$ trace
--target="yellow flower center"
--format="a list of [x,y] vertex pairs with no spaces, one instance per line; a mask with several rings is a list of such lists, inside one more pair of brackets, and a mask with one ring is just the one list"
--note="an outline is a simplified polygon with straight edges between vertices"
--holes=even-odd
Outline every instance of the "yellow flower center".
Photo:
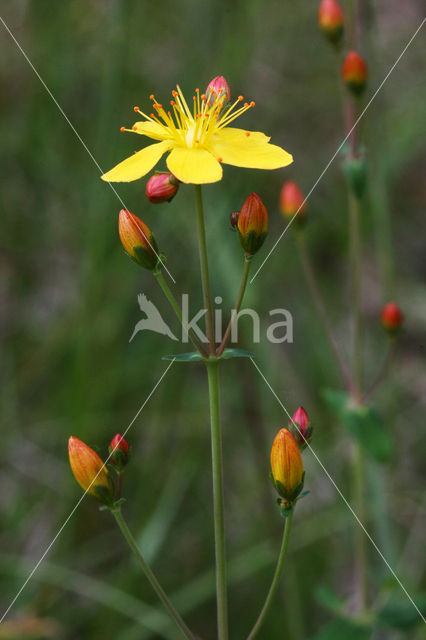
[[142,112],[137,106],[133,109],[147,121],[155,123],[161,127],[166,138],[174,141],[177,145],[188,148],[206,147],[214,134],[228,125],[250,108],[255,106],[254,102],[240,104],[244,101],[243,96],[239,96],[233,104],[226,105],[227,96],[225,91],[217,92],[210,90],[208,96],[201,94],[197,88],[193,100],[193,109],[190,109],[178,84],[177,89],[172,91],[173,98],[170,102],[171,109],[166,111],[162,104],[158,103],[154,95],[150,96],[155,111],[148,115]]

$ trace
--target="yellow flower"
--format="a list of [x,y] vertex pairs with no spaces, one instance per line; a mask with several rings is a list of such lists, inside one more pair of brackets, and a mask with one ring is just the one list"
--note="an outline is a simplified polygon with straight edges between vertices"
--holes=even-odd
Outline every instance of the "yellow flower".
[[207,96],[196,89],[191,110],[188,105],[178,84],[177,89],[173,91],[169,109],[164,108],[151,94],[154,112],[149,115],[142,112],[138,107],[133,108],[144,119],[135,123],[132,129],[121,128],[122,131],[132,132],[152,138],[158,142],[142,149],[120,163],[101,177],[108,182],[129,182],[143,177],[155,166],[164,153],[171,151],[167,158],[168,169],[182,182],[196,184],[211,183],[221,180],[223,174],[221,163],[247,168],[268,169],[276,169],[292,163],[292,156],[281,148],[269,143],[270,138],[261,132],[251,131],[230,127],[232,122],[256,103],[243,103],[243,96],[239,96],[233,104],[227,104],[227,96],[222,91],[216,92],[210,90]]

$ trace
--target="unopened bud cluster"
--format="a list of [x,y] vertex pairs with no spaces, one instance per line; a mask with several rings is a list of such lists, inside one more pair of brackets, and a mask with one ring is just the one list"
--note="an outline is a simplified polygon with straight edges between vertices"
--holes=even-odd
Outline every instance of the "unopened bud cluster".
[[109,446],[109,457],[105,463],[94,450],[77,437],[71,436],[68,441],[68,447],[69,459],[72,472],[78,483],[85,492],[90,494],[103,504],[111,508],[114,507],[115,487],[106,463],[110,462],[120,474],[127,463],[130,449],[129,445],[121,435],[117,434],[112,440]]
[[[344,27],[344,14],[340,3],[336,0],[321,0],[318,10],[318,24],[321,31],[328,40],[334,45],[340,45],[343,39]],[[363,91],[366,85],[368,74],[367,64],[363,58],[357,51],[351,50],[345,56],[342,68],[342,79],[349,90],[356,95],[360,95]]]
[[299,407],[292,417],[288,428],[281,428],[275,438],[271,450],[271,480],[280,497],[279,502],[282,514],[286,516],[293,508],[295,503],[299,497],[304,485],[304,470],[301,452],[308,444],[312,435],[312,427],[308,415],[303,407]]

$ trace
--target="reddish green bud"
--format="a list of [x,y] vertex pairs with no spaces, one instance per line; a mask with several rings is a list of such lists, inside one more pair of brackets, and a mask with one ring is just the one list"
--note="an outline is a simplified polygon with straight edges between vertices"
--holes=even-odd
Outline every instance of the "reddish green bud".
[[342,68],[342,77],[348,89],[357,95],[361,94],[365,88],[368,75],[368,68],[363,58],[355,51],[349,51],[346,56]]
[[126,466],[129,460],[130,445],[128,443],[121,434],[116,434],[110,443],[109,448],[109,461],[120,471]]
[[336,44],[341,40],[344,29],[344,15],[341,7],[337,0],[322,0],[319,6],[318,15],[318,20],[319,26],[322,32],[327,39],[334,44]]
[[141,266],[152,271],[155,268],[159,258],[157,245],[153,235],[148,227],[144,224],[142,220],[129,211],[122,209],[119,215],[119,233],[121,241],[125,250],[131,258]]
[[311,439],[312,435],[312,427],[307,413],[301,405],[293,415],[289,425],[289,429],[298,445],[300,450],[303,450],[307,445]]
[[248,255],[254,255],[262,246],[267,234],[268,222],[268,215],[265,207],[260,197],[255,193],[251,193],[247,198],[242,207],[238,218],[237,225],[240,241],[243,248]]
[[397,304],[393,302],[388,302],[384,307],[382,311],[381,318],[382,324],[387,331],[392,334],[397,333],[400,329],[402,325],[404,318],[402,313],[400,309]]
[[230,222],[232,229],[234,229],[235,230],[237,228],[238,220],[240,213],[239,211],[233,211],[230,215]]
[[166,202],[170,202],[177,193],[179,186],[179,181],[171,172],[165,172],[163,173],[155,173],[148,181],[146,187],[146,195],[149,201],[156,204]]

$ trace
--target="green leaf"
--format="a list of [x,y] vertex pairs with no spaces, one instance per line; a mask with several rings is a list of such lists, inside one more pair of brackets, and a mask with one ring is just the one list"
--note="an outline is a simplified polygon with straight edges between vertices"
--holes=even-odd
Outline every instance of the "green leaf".
[[221,356],[221,358],[225,359],[238,358],[245,357],[250,358],[254,358],[255,356],[254,354],[248,351],[240,349],[226,348],[223,352]]
[[379,413],[375,407],[356,404],[350,396],[345,392],[328,389],[323,392],[323,398],[329,407],[341,420],[343,425],[347,430],[359,443],[367,453],[380,462],[387,462],[391,456],[392,450],[392,441],[390,433],[386,428]]
[[371,628],[359,625],[347,619],[338,619],[331,622],[321,629],[319,633],[318,633],[310,639],[312,640],[370,640],[372,632]]
[[190,352],[181,354],[169,355],[162,356],[162,360],[174,360],[178,362],[202,361],[206,359],[204,356],[198,352]]
[[[397,594],[391,596],[388,601],[378,613],[377,617],[377,621],[379,625],[389,628],[403,629],[407,629],[422,621],[418,612],[414,607],[411,602]],[[426,613],[426,594],[419,594],[413,598],[417,606],[424,616]]]

